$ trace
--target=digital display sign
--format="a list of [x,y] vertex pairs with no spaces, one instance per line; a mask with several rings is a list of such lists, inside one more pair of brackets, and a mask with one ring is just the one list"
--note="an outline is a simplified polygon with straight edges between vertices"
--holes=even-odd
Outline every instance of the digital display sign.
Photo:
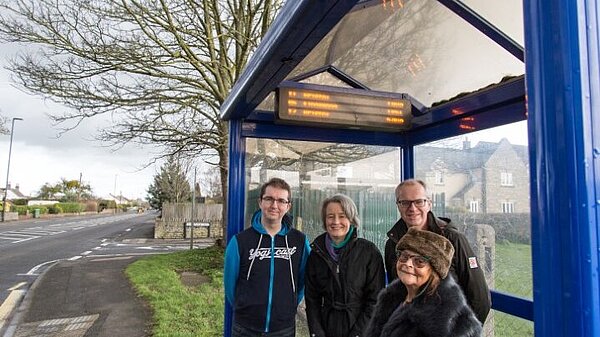
[[277,102],[276,115],[279,121],[300,124],[326,124],[356,128],[372,129],[390,131],[402,131],[410,128],[412,117],[412,106],[410,101],[405,95],[351,88],[342,88],[292,82],[283,82],[277,90]]

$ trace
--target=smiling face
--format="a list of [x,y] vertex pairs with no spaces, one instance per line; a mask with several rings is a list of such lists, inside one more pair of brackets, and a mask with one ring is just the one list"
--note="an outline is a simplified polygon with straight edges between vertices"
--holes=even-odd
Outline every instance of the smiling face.
[[404,250],[403,253],[412,256],[403,263],[400,258],[397,260],[396,267],[398,276],[401,282],[406,286],[409,291],[418,289],[422,286],[428,281],[432,274],[432,269],[430,264],[426,263],[420,268],[415,265],[413,256],[419,256],[419,254],[409,250]]
[[[416,183],[412,184],[408,184],[401,187],[396,191],[396,200],[398,208],[402,218],[408,227],[415,227],[422,230],[426,230],[427,220],[427,215],[431,208],[431,202],[428,200],[425,189],[421,184]],[[401,205],[400,201],[409,201],[422,200],[427,198],[427,201],[420,207],[416,206],[415,202],[411,202],[407,207]]]
[[350,228],[351,223],[349,219],[343,210],[342,205],[337,202],[331,202],[327,204],[325,211],[325,220],[326,230],[329,235],[333,241],[337,244],[343,241]]

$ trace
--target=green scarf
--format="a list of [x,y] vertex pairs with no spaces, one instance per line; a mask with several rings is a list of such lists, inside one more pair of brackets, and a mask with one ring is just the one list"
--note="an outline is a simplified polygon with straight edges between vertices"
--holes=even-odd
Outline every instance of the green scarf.
[[332,245],[335,249],[339,249],[343,247],[349,242],[351,238],[355,228],[354,225],[350,225],[350,228],[348,232],[343,241],[338,244],[336,244],[332,239],[331,243]]

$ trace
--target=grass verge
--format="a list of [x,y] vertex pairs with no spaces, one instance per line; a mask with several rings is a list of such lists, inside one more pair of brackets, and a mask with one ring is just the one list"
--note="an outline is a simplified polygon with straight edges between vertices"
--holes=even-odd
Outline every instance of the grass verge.
[[[154,321],[153,332],[153,337],[172,337],[201,336],[212,337],[222,335],[224,316],[223,261],[224,252],[222,248],[213,246],[205,249],[197,249],[168,254],[156,255],[141,259],[129,265],[126,270],[126,274],[139,294],[148,302],[152,309]],[[208,277],[209,281],[196,287],[187,287],[181,283],[179,274],[185,271],[196,272]]]

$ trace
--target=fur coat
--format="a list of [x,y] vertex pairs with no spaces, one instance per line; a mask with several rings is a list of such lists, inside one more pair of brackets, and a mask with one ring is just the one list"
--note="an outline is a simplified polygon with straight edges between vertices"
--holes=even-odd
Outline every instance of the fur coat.
[[481,336],[482,326],[467,303],[464,294],[450,274],[440,284],[435,294],[430,296],[425,293],[417,297],[409,304],[403,304],[406,296],[406,289],[400,280],[396,280],[380,292],[375,310],[367,328],[365,336],[374,337],[410,337],[425,336],[436,337]]

